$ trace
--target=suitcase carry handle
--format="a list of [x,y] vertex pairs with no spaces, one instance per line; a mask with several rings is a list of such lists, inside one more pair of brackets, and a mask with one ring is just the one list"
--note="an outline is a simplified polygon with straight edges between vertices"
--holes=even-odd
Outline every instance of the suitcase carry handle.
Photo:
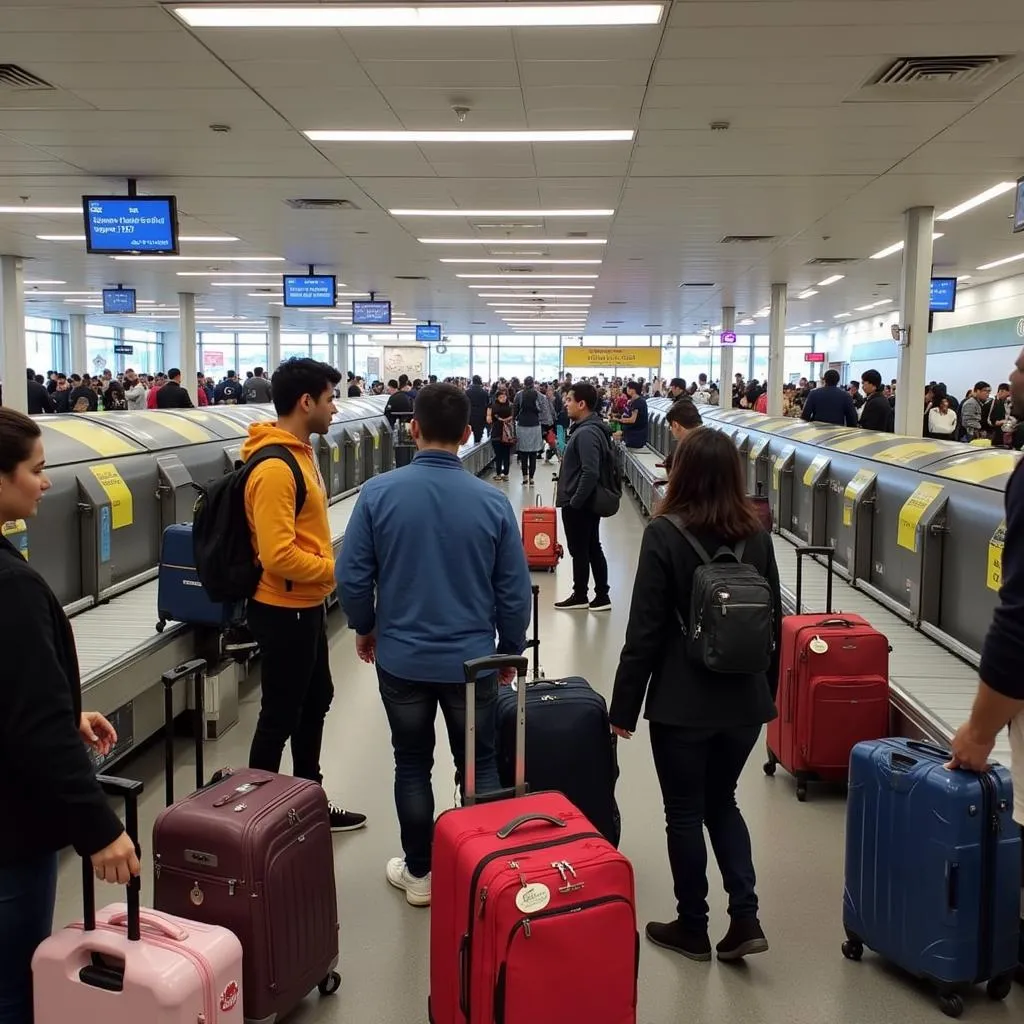
[[161,679],[164,686],[164,719],[165,789],[165,802],[168,807],[174,802],[174,736],[173,693],[175,685],[181,680],[189,677],[193,677],[193,724],[195,748],[196,790],[203,788],[204,765],[203,758],[205,723],[205,678],[207,663],[202,659],[195,659],[182,664],[162,675]]
[[856,624],[849,620],[841,618],[831,618],[823,620],[817,624],[818,627],[833,626],[839,626],[847,628],[854,628]]
[[497,831],[497,838],[504,840],[508,838],[517,830],[524,825],[533,822],[543,822],[561,828],[567,828],[567,823],[563,820],[550,815],[539,813],[523,814],[514,819]]
[[[515,796],[522,796],[526,793],[525,770],[525,730],[528,659],[521,655],[493,655],[464,662],[464,670],[466,681],[466,721],[464,762],[463,806],[471,806],[477,802],[476,779],[476,683],[478,676],[510,668],[514,668],[518,676],[516,722],[515,784],[513,792]],[[494,794],[488,794],[488,799],[498,799],[507,795],[505,790]]]
[[832,614],[833,606],[833,568],[835,553],[835,548],[827,546],[798,546],[796,550],[797,561],[796,572],[796,592],[795,599],[796,603],[795,614],[803,614],[802,607],[803,557],[815,555],[825,556],[827,560],[827,589],[825,614]]
[[[134,843],[136,855],[141,863],[141,849],[138,839],[138,798],[145,788],[142,782],[115,777],[99,775],[97,779],[106,795],[123,797],[125,804],[125,831]],[[96,930],[95,901],[95,881],[90,857],[82,857],[82,873],[84,916],[84,930],[89,932]],[[141,936],[140,907],[141,877],[137,876],[131,879],[127,886],[127,912],[126,917],[128,941],[139,941]]]
[[[189,931],[149,911],[140,911],[140,924],[153,931],[157,932],[174,941],[183,942],[189,938]],[[129,919],[128,912],[119,912],[109,919],[110,925],[125,925]]]
[[952,751],[931,743],[919,741],[908,741],[906,745],[910,749],[919,751],[923,753],[931,754],[948,761],[953,757]]

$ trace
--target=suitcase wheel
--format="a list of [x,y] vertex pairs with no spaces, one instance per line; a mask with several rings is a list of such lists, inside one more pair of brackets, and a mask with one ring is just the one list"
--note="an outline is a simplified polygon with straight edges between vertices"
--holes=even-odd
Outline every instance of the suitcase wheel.
[[767,752],[768,758],[763,767],[763,771],[766,776],[771,777],[775,775],[778,762],[777,759],[772,751],[768,748]]
[[842,953],[845,958],[858,963],[862,958],[864,949],[862,942],[851,940],[846,940],[842,945]]
[[155,628],[158,633],[162,633],[166,625],[166,619],[161,619],[156,623]]
[[1007,998],[1012,988],[1013,979],[1012,975],[1002,975],[989,980],[986,987],[986,992],[989,998],[995,1001],[1001,1001]]
[[956,993],[944,994],[939,996],[939,1000],[940,1010],[947,1016],[953,1018],[957,1018],[962,1015],[964,1008],[964,1003],[962,997]]
[[325,996],[335,994],[340,988],[341,982],[340,973],[332,971],[330,974],[318,983],[318,990],[321,996]]
[[799,802],[806,802],[807,796],[807,785],[805,780],[797,780],[796,797]]

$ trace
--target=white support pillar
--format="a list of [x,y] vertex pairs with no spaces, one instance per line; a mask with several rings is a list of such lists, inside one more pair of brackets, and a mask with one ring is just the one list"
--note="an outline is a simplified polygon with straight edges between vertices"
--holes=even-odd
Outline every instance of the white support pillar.
[[934,208],[916,207],[907,211],[901,282],[901,325],[905,330],[898,351],[895,432],[919,438],[923,433],[922,402],[925,388],[930,299],[930,284],[933,254]]
[[179,293],[178,298],[179,302],[180,360],[179,366],[182,376],[182,385],[188,393],[194,406],[198,407],[197,370],[197,344],[195,314],[195,295],[191,293]]
[[271,377],[281,362],[281,318],[277,316],[268,316],[267,320],[268,326],[268,349],[269,373]]
[[335,365],[342,375],[343,382],[350,368],[350,336],[346,333],[340,333],[336,336],[337,348],[337,361]]
[[[4,255],[0,257],[0,350],[2,357],[0,364],[3,388],[3,405],[21,412],[27,412],[26,350],[24,299],[23,266],[21,257]],[[45,373],[48,367],[43,367],[41,372]]]
[[787,313],[787,283],[775,283],[771,289],[771,308],[769,326],[769,351],[767,411],[769,415],[781,416],[783,411],[782,392],[784,369],[785,336]]
[[[720,350],[720,365],[719,382],[720,396],[719,401],[722,408],[730,408],[732,404],[732,389],[734,381],[734,345],[721,345]],[[723,332],[735,332],[735,306],[722,307],[721,321]]]
[[86,314],[74,313],[69,315],[70,363],[68,374],[75,373],[83,373],[88,367],[88,362],[86,332]]
[[329,365],[333,367],[337,365],[336,356],[336,334],[332,332],[328,334],[328,357],[327,361]]

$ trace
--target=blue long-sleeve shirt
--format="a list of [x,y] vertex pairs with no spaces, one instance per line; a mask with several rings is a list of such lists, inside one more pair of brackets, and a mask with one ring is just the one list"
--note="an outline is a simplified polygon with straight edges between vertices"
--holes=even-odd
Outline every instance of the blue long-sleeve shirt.
[[350,625],[361,636],[377,631],[377,663],[391,675],[408,680],[437,683],[462,683],[464,661],[497,653],[518,655],[524,650],[532,603],[529,573],[516,517],[505,495],[464,470],[458,457],[440,450],[419,451],[410,465],[368,480],[363,486],[347,527],[336,571],[339,597]]

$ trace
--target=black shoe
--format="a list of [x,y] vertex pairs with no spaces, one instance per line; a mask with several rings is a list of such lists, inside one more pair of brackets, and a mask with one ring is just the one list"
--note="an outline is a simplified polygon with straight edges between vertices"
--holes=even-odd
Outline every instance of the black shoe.
[[367,819],[365,814],[347,811],[336,807],[332,802],[329,806],[331,831],[337,833],[355,831],[365,827]]
[[716,946],[719,959],[725,961],[737,961],[748,955],[764,952],[770,948],[757,917],[732,918],[727,935]]
[[685,931],[681,923],[677,920],[669,923],[648,923],[645,930],[648,939],[654,944],[678,953],[691,960],[699,962],[707,962],[712,959],[711,946],[707,932],[695,933]]
[[554,608],[562,610],[587,610],[590,606],[586,595],[581,597],[574,594],[565,600],[555,603]]
[[609,596],[607,595],[601,597],[595,597],[593,601],[590,602],[589,607],[591,611],[606,611],[611,609],[611,604]]

